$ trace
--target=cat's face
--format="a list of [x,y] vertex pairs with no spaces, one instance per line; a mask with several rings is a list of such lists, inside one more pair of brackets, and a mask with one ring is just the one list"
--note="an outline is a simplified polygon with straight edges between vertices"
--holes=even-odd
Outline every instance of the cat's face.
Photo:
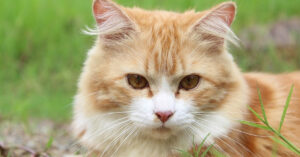
[[[235,15],[235,5],[231,3],[224,3],[206,12],[196,13],[191,11],[182,14],[169,12],[157,11],[150,12],[137,9],[122,8],[108,1],[98,0],[94,5],[95,16],[98,23],[99,37],[95,47],[89,53],[79,84],[79,92],[77,96],[75,111],[75,125],[81,125],[86,127],[84,132],[91,134],[109,127],[122,130],[127,129],[128,133],[150,137],[157,139],[167,139],[185,134],[201,134],[200,137],[204,137],[208,133],[214,132],[215,136],[222,134],[231,126],[228,120],[228,108],[223,106],[231,99],[230,92],[234,92],[239,85],[237,79],[238,71],[231,56],[226,50],[224,44],[225,40],[234,40],[229,27]],[[124,127],[128,125],[131,129]]]

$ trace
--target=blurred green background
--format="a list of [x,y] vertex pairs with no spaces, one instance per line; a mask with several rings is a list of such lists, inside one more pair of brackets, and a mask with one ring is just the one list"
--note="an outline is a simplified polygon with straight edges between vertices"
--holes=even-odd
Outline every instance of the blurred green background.
[[[8,119],[25,120],[29,118],[50,119],[57,121],[62,121],[69,120],[71,116],[72,98],[76,91],[76,87],[77,81],[87,50],[93,45],[95,37],[84,35],[81,31],[87,26],[93,27],[94,22],[91,10],[91,0],[1,0],[0,5],[0,119]],[[237,62],[243,71],[252,71],[285,72],[300,69],[299,41],[298,22],[298,18],[300,18],[300,0],[237,0],[238,10],[237,16],[233,25],[233,29],[238,35],[242,37],[241,47],[232,47],[231,50]],[[163,9],[179,11],[183,11],[187,9],[195,9],[198,11],[209,8],[214,5],[218,4],[222,0],[117,0],[117,2],[126,6],[137,6],[149,9]],[[287,34],[274,36],[274,32],[280,32],[283,24],[284,29],[293,32],[288,32],[288,36],[285,40]],[[282,42],[288,42],[291,38],[291,43],[278,45],[277,37]],[[248,42],[243,43],[243,39]]]

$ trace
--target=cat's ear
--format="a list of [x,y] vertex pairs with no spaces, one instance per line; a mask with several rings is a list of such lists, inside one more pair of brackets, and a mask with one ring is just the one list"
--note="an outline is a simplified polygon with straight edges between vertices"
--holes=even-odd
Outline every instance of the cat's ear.
[[197,33],[197,37],[204,42],[205,42],[209,45],[210,43],[215,49],[218,46],[222,47],[223,46],[225,41],[228,41],[232,43],[237,44],[237,39],[238,39],[235,35],[231,30],[230,27],[235,17],[236,11],[236,4],[233,2],[225,2],[220,4],[205,12],[204,14],[199,21],[197,21],[195,25],[193,27],[193,31]]
[[133,22],[126,14],[122,9],[121,7],[109,0],[94,0],[93,7],[93,12],[95,19],[97,23],[97,33],[103,41],[107,44],[113,44],[118,41],[120,41],[126,38],[128,38],[135,29],[135,26]]

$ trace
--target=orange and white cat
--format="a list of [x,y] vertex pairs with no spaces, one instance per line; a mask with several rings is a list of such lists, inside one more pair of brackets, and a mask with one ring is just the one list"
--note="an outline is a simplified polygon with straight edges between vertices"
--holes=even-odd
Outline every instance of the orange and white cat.
[[[227,49],[226,43],[236,43],[237,38],[230,28],[236,13],[236,5],[232,2],[222,3],[208,10],[201,12],[188,11],[183,13],[156,10],[148,11],[137,8],[125,8],[109,0],[94,0],[93,11],[97,24],[97,30],[93,32],[99,36],[94,46],[88,53],[78,85],[79,90],[75,98],[73,127],[75,135],[81,144],[96,156],[111,157],[165,157],[178,156],[177,149],[186,150],[191,150],[193,143],[200,144],[206,135],[210,134],[205,142],[206,147],[214,142],[215,149],[228,156],[271,156],[274,143],[270,137],[270,132],[241,124],[239,120],[243,120],[260,123],[248,109],[247,104],[261,114],[257,88],[261,91],[266,112],[270,125],[276,128],[279,124],[281,115],[290,87],[294,83],[295,89],[281,133],[294,144],[300,148],[300,72],[278,75],[255,73],[242,74]],[[278,146],[278,156],[295,156],[295,154],[284,147]]]

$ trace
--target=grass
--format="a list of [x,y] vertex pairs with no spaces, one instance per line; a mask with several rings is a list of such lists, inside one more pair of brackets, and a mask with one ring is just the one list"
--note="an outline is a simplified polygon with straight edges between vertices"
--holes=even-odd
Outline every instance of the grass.
[[[80,31],[87,26],[93,26],[94,22],[91,12],[91,0],[65,0],[61,1],[41,0],[15,0],[13,1],[5,0],[0,2],[0,101],[0,117],[3,117],[20,120],[25,120],[29,118],[49,118],[58,121],[64,121],[70,119],[72,98],[76,90],[76,83],[87,51],[93,43],[94,37],[84,35]],[[236,0],[239,8],[236,20],[232,28],[238,33],[244,28],[255,24],[264,25],[279,19],[300,15],[300,1],[294,0],[287,2],[280,0],[254,0],[250,1],[240,0]],[[300,67],[300,58],[290,58],[283,56],[284,52],[278,52],[271,47],[268,51],[263,53],[259,52],[248,53],[241,49],[232,49],[233,54],[243,71],[250,70],[261,70],[273,72],[291,71]],[[197,10],[202,10],[210,7],[222,1],[223,0],[129,0],[117,0],[117,2],[126,6],[138,6],[149,9],[163,9],[181,11],[193,8]]]
[[52,146],[53,142],[54,139],[53,136],[49,136],[51,137],[49,138],[47,144],[45,146],[45,150],[43,151],[47,152]]
[[273,133],[275,135],[272,138],[275,142],[280,144],[284,146],[294,152],[298,155],[300,155],[300,148],[298,148],[287,139],[281,134],[281,130],[285,117],[288,107],[290,103],[291,97],[293,92],[294,86],[291,87],[291,88],[285,104],[281,118],[280,124],[278,129],[276,129],[269,125],[266,114],[264,108],[264,106],[259,89],[258,88],[258,93],[262,111],[263,117],[262,117],[250,107],[249,108],[249,109],[264,125],[259,124],[251,122],[245,121],[241,121],[241,123],[254,127],[267,130]]
[[205,140],[206,141],[210,134],[208,134],[208,136],[207,134],[199,145],[196,145],[194,141],[193,144],[193,148],[192,152],[189,152],[184,150],[178,149],[178,150],[181,154],[182,157],[195,157],[193,156],[197,157],[201,156],[202,157],[206,156],[206,154],[210,151],[213,146],[213,144],[212,144],[206,148],[204,152],[202,153],[200,153],[201,150],[204,145]]

